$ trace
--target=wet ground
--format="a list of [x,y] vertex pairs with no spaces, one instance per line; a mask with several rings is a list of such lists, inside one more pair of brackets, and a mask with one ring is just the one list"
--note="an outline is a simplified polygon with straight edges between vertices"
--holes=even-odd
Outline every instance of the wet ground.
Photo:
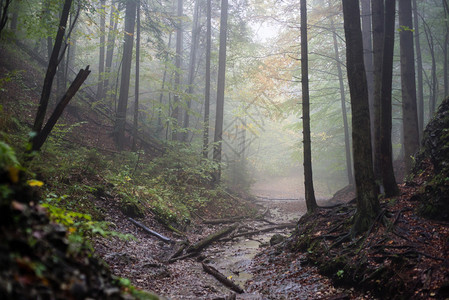
[[[302,269],[300,257],[288,259],[296,260],[294,264],[287,263],[282,265],[277,248],[268,246],[270,238],[276,233],[288,237],[292,229],[280,229],[249,237],[240,237],[227,242],[219,241],[202,251],[201,256],[178,261],[171,264],[165,262],[173,251],[173,247],[143,233],[114,211],[113,207],[102,205],[105,210],[109,210],[110,221],[117,225],[117,229],[125,233],[131,233],[138,239],[133,241],[107,240],[99,240],[96,245],[97,252],[103,253],[103,257],[117,276],[130,278],[133,284],[141,288],[153,291],[170,299],[224,299],[233,293],[214,278],[202,270],[201,261],[212,265],[224,275],[246,290],[246,293],[237,295],[236,299],[317,299],[324,295],[334,294],[340,292],[331,286],[329,280],[320,276],[312,268]],[[304,202],[301,198],[300,191],[296,189],[297,179],[281,178],[276,181],[262,182],[255,185],[253,191],[261,211],[269,210],[265,217],[265,221],[243,221],[241,225],[250,231],[272,226],[267,221],[276,224],[291,222],[295,223],[306,210]],[[198,223],[193,225],[187,236],[190,241],[195,241],[228,225],[206,225]],[[151,228],[174,239],[180,239],[154,221],[146,220],[146,224]],[[285,273],[283,277],[279,272]]]

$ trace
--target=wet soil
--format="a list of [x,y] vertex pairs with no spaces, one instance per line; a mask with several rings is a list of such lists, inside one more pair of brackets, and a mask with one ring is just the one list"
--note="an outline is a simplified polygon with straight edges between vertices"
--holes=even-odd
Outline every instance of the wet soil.
[[[173,245],[164,243],[138,229],[122,215],[113,199],[106,201],[97,199],[97,206],[104,210],[107,220],[115,223],[117,231],[133,234],[137,240],[130,241],[98,239],[95,248],[109,265],[115,275],[129,278],[137,287],[155,292],[170,299],[225,299],[234,293],[202,270],[201,261],[210,264],[245,290],[244,294],[236,295],[236,299],[315,299],[345,293],[352,296],[353,292],[334,288],[329,279],[318,274],[315,268],[301,266],[301,254],[296,254],[295,263],[291,264],[293,254],[282,252],[279,247],[269,245],[270,238],[276,233],[289,238],[292,229],[282,229],[248,237],[242,237],[226,241],[219,241],[202,251],[200,256],[177,261],[171,264],[166,262],[173,252]],[[276,223],[296,222],[305,212],[305,202],[299,198],[300,191],[293,191],[294,185],[285,185],[287,179],[279,179],[278,184],[272,180],[272,191],[256,189],[265,185],[255,185],[253,192],[257,196],[251,204],[259,207],[260,211],[269,210],[265,217],[269,222]],[[228,225],[205,225],[198,218],[187,230],[186,236],[190,242],[194,242]],[[141,221],[150,228],[175,240],[181,240],[186,238],[176,235],[154,220],[154,216],[149,214]],[[250,231],[270,226],[265,221],[246,220],[241,223]],[[278,200],[282,198],[295,198],[299,200]],[[242,206],[249,204],[242,200]]]

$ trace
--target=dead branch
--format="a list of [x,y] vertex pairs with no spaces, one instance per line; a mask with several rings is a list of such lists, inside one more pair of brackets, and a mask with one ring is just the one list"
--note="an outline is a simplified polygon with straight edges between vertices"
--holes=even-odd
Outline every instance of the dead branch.
[[223,229],[208,236],[194,244],[188,247],[186,250],[187,253],[195,252],[199,252],[203,249],[207,247],[215,241],[225,236],[233,231],[237,228],[238,224],[235,224],[231,226]]
[[245,237],[250,236],[256,235],[262,233],[272,231],[278,229],[290,228],[294,228],[296,225],[296,223],[285,223],[283,224],[279,224],[275,226],[270,227],[258,230],[250,231],[237,234],[234,235],[228,239],[222,239],[222,241],[226,241],[231,240],[235,238],[245,236]]
[[138,227],[139,227],[149,234],[154,236],[162,241],[166,243],[173,243],[173,241],[169,238],[162,235],[150,229],[141,223],[137,221],[130,217],[128,217],[128,220]]
[[210,274],[223,284],[228,287],[234,291],[238,293],[244,293],[244,290],[218,271],[213,267],[209,265],[202,263],[203,270],[209,274]]

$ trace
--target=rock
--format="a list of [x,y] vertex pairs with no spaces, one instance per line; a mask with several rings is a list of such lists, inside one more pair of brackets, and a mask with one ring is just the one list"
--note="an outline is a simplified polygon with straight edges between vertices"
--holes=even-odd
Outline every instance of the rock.
[[285,237],[279,234],[275,234],[271,237],[270,241],[270,244],[271,246],[282,243],[285,239]]

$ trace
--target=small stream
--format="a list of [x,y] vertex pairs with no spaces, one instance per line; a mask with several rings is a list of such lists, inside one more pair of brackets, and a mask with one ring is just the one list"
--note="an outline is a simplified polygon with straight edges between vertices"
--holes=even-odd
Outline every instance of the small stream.
[[[219,247],[210,247],[210,262],[223,274],[228,277],[232,275],[232,280],[244,289],[244,284],[254,276],[249,271],[252,260],[261,249],[260,247],[264,245],[268,245],[271,237],[276,233],[286,236],[290,234],[291,229],[281,229],[274,231],[265,233],[247,238],[243,237],[228,243]],[[257,202],[264,208],[269,208],[269,212],[266,219],[277,224],[291,222],[296,222],[302,214],[301,210],[303,201],[287,201],[271,200],[264,195],[264,199]],[[264,222],[258,221],[253,221],[248,224],[255,230],[267,227],[272,226]]]

